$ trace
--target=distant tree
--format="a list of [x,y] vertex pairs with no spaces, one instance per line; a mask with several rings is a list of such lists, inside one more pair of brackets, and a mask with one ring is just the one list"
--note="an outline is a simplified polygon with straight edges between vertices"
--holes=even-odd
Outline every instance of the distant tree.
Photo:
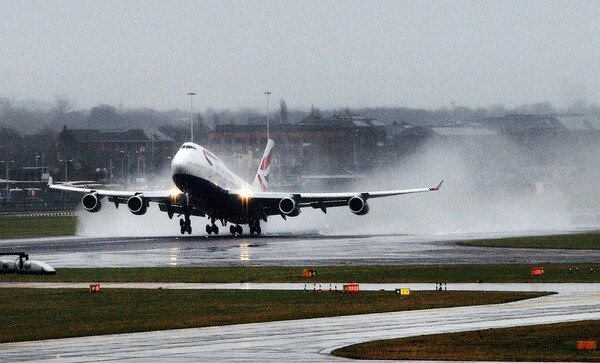
[[56,100],[55,105],[52,110],[52,114],[53,124],[58,125],[65,125],[67,117],[67,113],[71,110],[71,106],[68,100],[60,98]]
[[61,132],[60,132],[58,137],[59,141],[59,146],[64,150],[73,150],[76,146],[76,141],[75,137],[72,132],[68,129],[66,125],[64,125]]
[[[122,125],[123,124],[127,126],[122,128],[156,128],[161,125],[169,121],[170,117],[165,113],[161,112],[152,109],[144,108],[139,109],[128,109],[119,113]],[[189,113],[188,115],[188,121],[189,119]]]
[[569,106],[566,111],[566,112],[574,114],[587,114],[585,115],[591,114],[592,107],[591,107],[584,101],[577,101]]
[[286,103],[282,98],[280,101],[280,111],[279,113],[280,123],[285,124],[289,124],[290,122],[289,113],[288,108]]
[[202,114],[198,113],[195,115],[194,128],[194,142],[201,143],[205,143],[208,139],[208,135],[211,130],[204,122],[204,118],[203,118]]
[[22,137],[20,132],[16,129],[12,127],[3,126],[1,129],[1,133],[0,140],[2,148],[2,154],[0,155],[3,159],[1,160],[15,160],[19,158],[22,151]]
[[183,125],[163,124],[158,127],[158,130],[162,132],[175,140],[179,144],[189,141],[190,135],[189,125]]
[[11,105],[11,101],[7,98],[3,97],[0,97],[0,111],[4,112],[4,110],[10,109],[12,104]]
[[123,119],[118,113],[116,108],[110,105],[102,104],[104,105],[97,106],[91,109],[87,119],[89,126],[93,128],[123,128]]
[[323,113],[322,112],[319,108],[317,108],[313,105],[312,104],[311,109],[309,116],[315,118],[321,118],[323,117]]
[[556,108],[552,104],[548,102],[541,102],[539,103],[522,105],[518,107],[514,110],[514,113],[519,114],[530,114],[545,115],[556,114],[557,112]]

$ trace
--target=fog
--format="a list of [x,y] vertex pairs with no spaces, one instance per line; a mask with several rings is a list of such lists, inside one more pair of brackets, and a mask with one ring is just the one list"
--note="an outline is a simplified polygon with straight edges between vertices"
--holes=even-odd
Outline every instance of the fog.
[[[597,228],[600,221],[600,207],[597,202],[600,196],[600,155],[596,141],[574,140],[552,140],[526,149],[509,137],[496,136],[489,142],[459,142],[431,140],[417,148],[412,155],[399,159],[390,165],[368,172],[366,178],[355,185],[313,189],[304,191],[366,191],[432,187],[445,180],[439,192],[414,194],[369,200],[370,212],[364,216],[355,216],[347,207],[331,208],[324,215],[320,209],[305,208],[298,217],[289,217],[285,221],[279,216],[270,216],[267,223],[262,223],[263,234],[318,232],[328,234],[442,234],[469,233],[504,233],[569,231],[581,228]],[[176,216],[171,220],[152,203],[145,216],[137,216],[130,214],[124,204],[116,211],[113,204],[104,202],[102,210],[97,213],[79,212],[78,234],[84,236],[179,236],[179,223]],[[193,235],[204,235],[208,218],[192,217]],[[170,181],[169,172],[155,178]],[[221,227],[220,233],[228,235],[230,230]]]
[[[569,174],[570,185],[561,185],[562,178],[542,179],[534,172],[521,172],[516,175],[509,174],[507,164],[515,162],[514,158],[518,155],[517,147],[506,140],[502,145],[512,150],[488,150],[465,159],[466,148],[441,142],[431,142],[410,158],[390,167],[383,168],[368,175],[368,182],[362,181],[350,189],[356,191],[400,189],[435,186],[443,178],[444,182],[439,192],[416,194],[369,200],[370,212],[364,216],[355,216],[346,207],[329,209],[326,216],[319,210],[301,214],[290,226],[295,230],[310,229],[336,234],[391,234],[395,233],[410,234],[501,233],[562,231],[594,226],[599,221],[592,219],[598,211],[588,202],[600,194],[600,187],[589,184],[593,179],[592,167],[598,160],[588,159],[588,168],[581,168],[577,174]],[[282,231],[285,227],[278,222],[267,230]],[[580,191],[584,191],[588,198],[581,199]],[[583,220],[576,220],[583,213]]]
[[594,1],[350,1],[178,1],[29,1],[5,0],[0,3],[0,39],[4,49],[0,64],[0,97],[29,98],[52,102],[58,94],[67,96],[77,108],[89,108],[102,104],[169,109],[189,106],[188,92],[196,91],[194,103],[198,109],[247,107],[264,109],[264,91],[271,90],[273,99],[285,98],[292,109],[313,104],[328,108],[404,105],[430,109],[456,104],[472,107],[505,104],[509,106],[546,101],[564,107],[578,101],[597,103],[600,98],[599,41],[600,6]]

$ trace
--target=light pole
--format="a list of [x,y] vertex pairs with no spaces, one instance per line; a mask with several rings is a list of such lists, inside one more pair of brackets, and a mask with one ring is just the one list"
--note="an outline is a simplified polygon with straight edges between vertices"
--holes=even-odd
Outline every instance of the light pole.
[[188,92],[190,93],[186,94],[190,96],[190,118],[191,136],[191,141],[192,143],[194,138],[193,115],[193,96],[197,94],[193,92]]
[[5,163],[6,169],[5,168],[6,188],[6,196],[8,199],[10,187],[9,186],[9,165],[10,163],[14,163],[14,161],[0,161],[0,163]]
[[270,96],[271,92],[267,91],[263,93],[266,95],[267,103],[267,138],[267,142],[270,138],[269,121],[269,116],[270,112],[269,107],[269,94]]
[[72,162],[74,160],[68,159],[70,160],[65,159],[65,160],[60,159],[59,161],[62,162],[64,162],[65,166],[65,177],[64,182],[66,183],[68,180],[68,162]]

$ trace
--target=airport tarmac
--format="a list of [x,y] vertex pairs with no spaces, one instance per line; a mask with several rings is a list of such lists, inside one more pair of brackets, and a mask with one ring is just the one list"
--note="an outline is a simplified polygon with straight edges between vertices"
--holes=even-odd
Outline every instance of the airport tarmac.
[[600,262],[600,250],[556,250],[499,248],[481,248],[458,246],[454,241],[463,239],[488,238],[493,235],[487,234],[414,235],[324,235],[315,233],[311,234],[268,235],[257,237],[210,236],[182,237],[122,237],[100,238],[70,237],[27,240],[0,240],[0,252],[27,252],[34,259],[44,261],[56,268],[67,267],[125,267],[208,266],[286,265],[293,266],[390,264],[531,263],[543,262],[558,263]]
[[[17,343],[0,344],[0,355],[3,361],[56,361],[67,362],[110,361],[163,361],[167,360],[214,361],[299,361],[343,361],[329,354],[336,348],[365,341],[430,334],[596,319],[600,319],[600,284],[451,284],[450,289],[476,289],[554,291],[559,294],[505,304],[349,316],[264,323],[126,334]],[[383,286],[370,286],[376,289]],[[297,284],[291,288],[302,287]]]
[[[448,289],[556,291],[555,295],[507,304],[327,318],[103,336],[17,343],[0,344],[1,361],[69,361],[78,362],[108,360],[131,361],[166,360],[237,361],[335,361],[342,360],[328,354],[336,348],[365,341],[427,334],[594,319],[600,319],[600,284],[451,284]],[[600,251],[584,251],[476,248],[456,246],[454,240],[484,237],[479,235],[377,235],[355,236],[306,234],[302,235],[270,235],[252,238],[227,236],[193,237],[83,238],[79,237],[0,241],[0,250],[25,251],[34,259],[45,261],[56,267],[196,266],[402,264],[581,262],[600,262]],[[143,287],[148,288],[212,288],[311,289],[303,284],[172,284],[107,284],[103,288]],[[435,284],[361,284],[361,290],[406,288],[432,290]],[[27,287],[3,283],[0,287]]]

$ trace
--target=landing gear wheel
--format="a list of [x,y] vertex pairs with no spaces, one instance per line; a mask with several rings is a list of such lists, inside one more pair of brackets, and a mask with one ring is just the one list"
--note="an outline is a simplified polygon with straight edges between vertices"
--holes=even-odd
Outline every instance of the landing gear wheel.
[[258,235],[262,234],[261,233],[260,221],[256,220],[258,221],[251,221],[249,224],[250,231],[250,235],[252,235],[255,233]]
[[242,235],[243,231],[241,225],[231,225],[230,228],[230,233],[235,236],[236,234],[238,235]]
[[191,222],[189,218],[189,216],[188,216],[184,219],[180,219],[180,231],[182,235],[186,233],[191,234],[192,232]]

